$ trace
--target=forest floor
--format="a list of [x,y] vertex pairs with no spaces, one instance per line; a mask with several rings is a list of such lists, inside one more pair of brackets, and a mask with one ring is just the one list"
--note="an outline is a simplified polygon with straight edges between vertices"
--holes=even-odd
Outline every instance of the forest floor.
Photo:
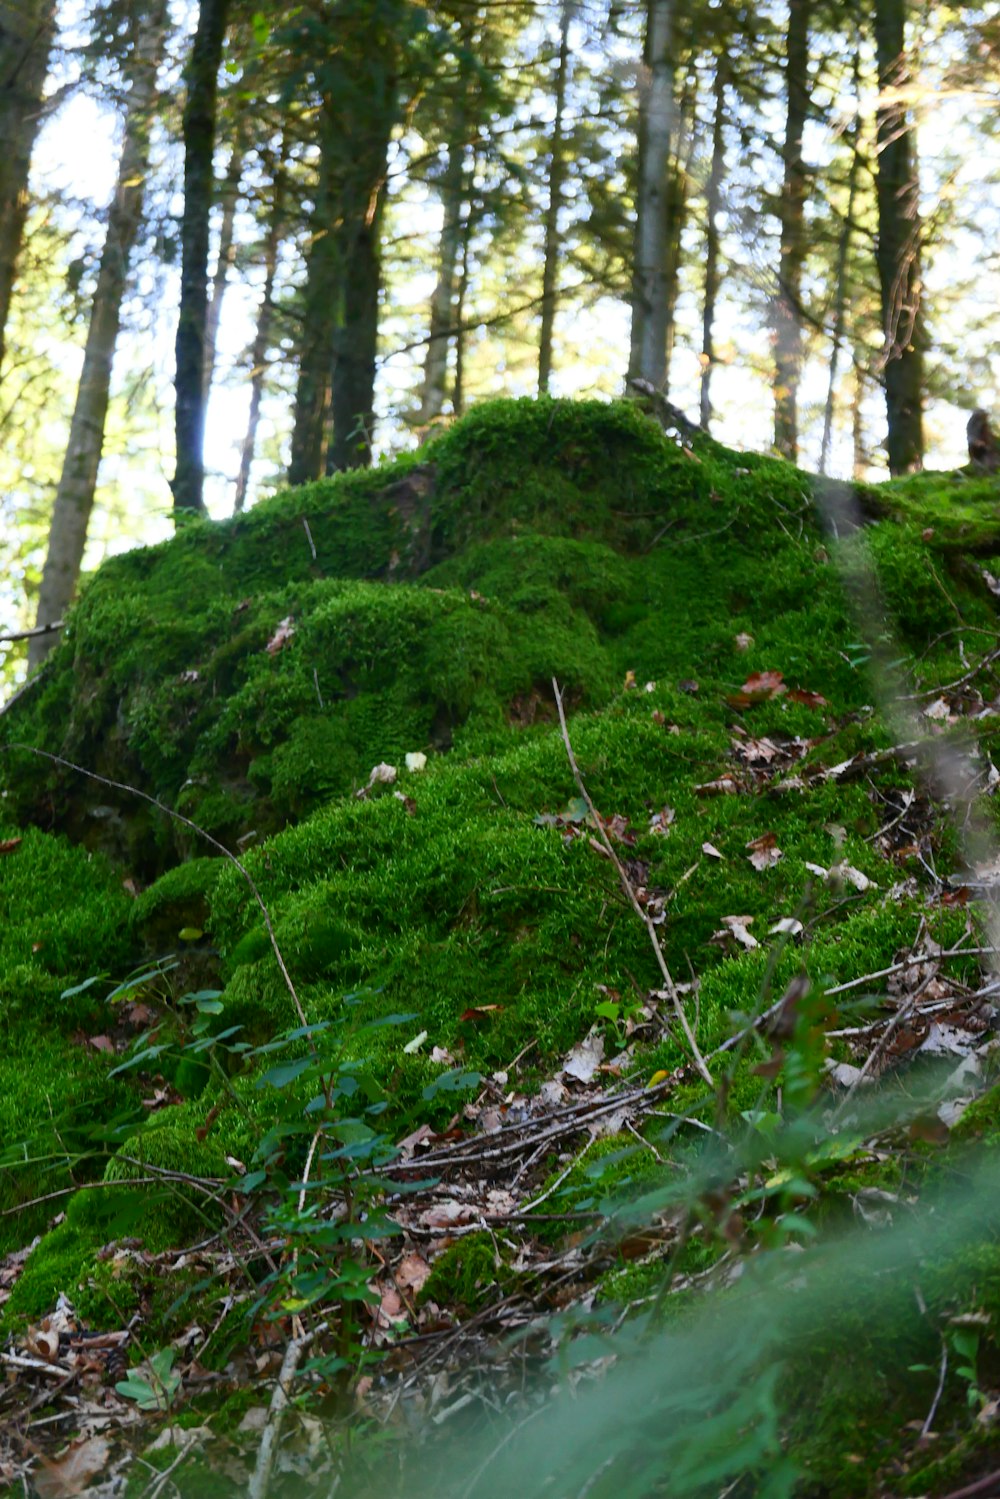
[[498,1494],[960,1495],[1000,1488],[1000,1214],[994,1146],[1000,1135],[995,907],[1000,515],[995,481],[931,475],[874,490],[822,487],[785,463],[672,440],[630,405],[515,402],[482,408],[406,463],[288,493],[225,526],[191,525],[170,544],[114,559],[93,577],[50,664],[0,717],[4,795],[0,843],[0,1253],[0,1484],[37,1495]]

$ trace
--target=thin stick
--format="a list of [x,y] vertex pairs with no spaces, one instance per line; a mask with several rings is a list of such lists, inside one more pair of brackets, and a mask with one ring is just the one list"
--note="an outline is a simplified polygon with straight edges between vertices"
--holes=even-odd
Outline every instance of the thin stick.
[[640,905],[633,886],[608,836],[604,825],[590,796],[576,761],[569,736],[561,691],[554,677],[552,683],[563,739],[572,773],[578,789],[585,803],[602,845],[614,864],[623,890],[637,916],[647,932],[663,978],[665,991],[686,1038],[695,1066],[706,1083],[714,1089],[714,1080],[700,1051],[680,1001],[654,926],[648,914]]
[[248,1499],[264,1499],[276,1454],[276,1446],[284,1414],[290,1400],[294,1376],[302,1355],[306,1348],[329,1325],[323,1321],[311,1332],[293,1340],[288,1344],[269,1407],[268,1417],[260,1442],[255,1469],[248,1488]]
[[15,742],[0,747],[3,750],[19,749],[66,768],[106,786],[140,798],[191,830],[207,842],[233,864],[248,886],[262,914],[274,954],[301,1025],[308,1028],[308,1021],[278,944],[268,909],[253,878],[246,867],[229,849],[196,823],[158,799],[134,786],[108,778],[57,755],[26,744]]
[[16,631],[0,634],[0,642],[15,642],[30,639],[60,631],[63,627],[65,621],[59,620],[48,624],[40,625],[21,631]]

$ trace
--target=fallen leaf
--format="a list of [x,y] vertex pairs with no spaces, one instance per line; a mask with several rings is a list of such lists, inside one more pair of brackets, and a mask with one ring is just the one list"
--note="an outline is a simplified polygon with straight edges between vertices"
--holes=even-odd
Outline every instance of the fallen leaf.
[[400,1288],[415,1293],[419,1292],[431,1274],[431,1267],[419,1252],[414,1251],[404,1255],[395,1271],[395,1281]]
[[281,650],[295,634],[295,626],[294,617],[290,615],[280,621],[273,635],[267,644],[266,649],[267,653],[273,655]]
[[932,720],[939,721],[948,720],[952,714],[948,702],[944,697],[940,697],[931,703],[922,710],[924,715]]
[[804,929],[802,922],[796,918],[785,917],[778,920],[769,930],[769,935],[799,936]]
[[739,787],[736,779],[730,774],[726,773],[717,779],[706,783],[697,784],[694,788],[695,794],[704,796],[737,794]]
[[789,701],[812,708],[818,708],[829,706],[828,700],[819,693],[800,688],[792,688],[788,694]]
[[659,811],[651,815],[649,822],[649,832],[654,834],[665,835],[675,819],[675,812],[674,808],[664,805]]
[[750,933],[749,928],[755,918],[747,915],[741,916],[722,916],[723,929],[713,934],[711,941],[717,945],[721,942],[723,946],[733,939],[747,950],[752,950],[759,946],[757,939]]
[[737,650],[741,652],[746,652],[754,645],[754,637],[746,632],[739,632],[734,638],[734,644]]
[[421,772],[426,768],[427,760],[426,754],[419,752],[408,752],[405,756],[405,765],[408,772],[413,773],[417,773]]
[[100,1436],[93,1436],[73,1443],[56,1459],[40,1458],[40,1465],[32,1474],[32,1484],[40,1499],[66,1499],[84,1492],[92,1479],[104,1469],[109,1459],[111,1448],[109,1441]]
[[636,688],[636,680],[634,670],[627,670],[623,684],[623,690],[630,690]]
[[753,867],[759,871],[772,867],[780,861],[783,856],[782,852],[777,846],[777,834],[770,832],[748,842],[745,846],[750,852],[748,857]]
[[751,674],[737,693],[730,696],[728,700],[733,706],[744,707],[772,699],[785,693],[787,689],[783,682],[783,673],[771,670]]
[[703,842],[701,846],[702,852],[708,856],[721,861],[725,857],[711,842]]
[[22,840],[21,835],[16,837],[0,840],[0,855],[4,855],[12,852],[21,844]]
[[564,1075],[582,1083],[590,1083],[605,1056],[605,1043],[603,1034],[595,1029],[590,1031],[583,1041],[569,1051],[564,1059],[562,1071]]

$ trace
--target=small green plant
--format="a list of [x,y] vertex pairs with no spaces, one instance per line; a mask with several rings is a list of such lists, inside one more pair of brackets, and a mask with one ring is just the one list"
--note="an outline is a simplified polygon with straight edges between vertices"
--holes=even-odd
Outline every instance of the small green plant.
[[169,1411],[181,1386],[181,1376],[172,1369],[176,1352],[171,1348],[165,1348],[152,1355],[145,1363],[123,1380],[116,1383],[116,1391],[125,1398],[135,1401],[140,1410],[155,1411]]

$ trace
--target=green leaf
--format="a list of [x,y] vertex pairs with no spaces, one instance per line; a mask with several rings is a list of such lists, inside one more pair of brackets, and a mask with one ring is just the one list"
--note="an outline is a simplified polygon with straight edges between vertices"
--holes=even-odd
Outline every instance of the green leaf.
[[64,990],[60,995],[61,1000],[73,997],[84,992],[90,988],[95,984],[106,978],[108,974],[99,974],[90,977],[78,984]]

